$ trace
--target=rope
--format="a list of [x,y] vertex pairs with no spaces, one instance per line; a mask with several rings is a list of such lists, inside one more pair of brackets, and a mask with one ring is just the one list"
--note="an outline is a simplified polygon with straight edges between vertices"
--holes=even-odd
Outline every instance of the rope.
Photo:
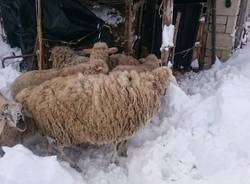
[[70,45],[76,45],[87,38],[91,35],[95,33],[96,33],[96,31],[91,33],[90,33],[78,39],[72,40],[68,42],[60,40],[54,40],[48,39],[44,39],[45,41],[54,42],[59,42],[63,44]]
[[177,52],[173,55],[176,55],[174,56],[184,54],[183,58],[185,58],[189,52],[196,48],[196,46],[194,46],[192,47],[187,49],[179,52]]
[[160,12],[163,12],[163,0],[162,1],[159,7],[158,13],[160,17],[161,18],[163,14]]

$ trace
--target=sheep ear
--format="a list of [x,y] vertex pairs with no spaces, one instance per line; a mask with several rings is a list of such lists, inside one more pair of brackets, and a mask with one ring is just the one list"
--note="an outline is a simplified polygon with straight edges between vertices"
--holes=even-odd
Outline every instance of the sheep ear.
[[110,48],[109,47],[108,53],[110,54],[114,54],[118,52],[118,48],[114,47]]
[[83,52],[86,54],[91,54],[92,50],[93,49],[83,49]]

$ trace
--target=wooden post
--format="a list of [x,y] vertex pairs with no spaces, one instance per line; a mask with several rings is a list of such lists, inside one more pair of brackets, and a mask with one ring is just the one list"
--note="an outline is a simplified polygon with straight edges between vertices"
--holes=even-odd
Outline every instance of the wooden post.
[[239,45],[241,49],[242,48],[241,41],[242,43],[242,38],[244,31],[244,24],[246,20],[246,16],[247,10],[248,0],[241,0],[240,9],[237,21],[236,28],[235,38],[235,43],[234,47],[236,50]]
[[38,56],[38,64],[39,70],[42,70],[44,67],[44,54],[43,39],[42,34],[43,36],[42,23],[42,0],[36,0],[37,16],[37,30],[38,46],[38,51],[39,49]]
[[[162,27],[164,27],[164,25],[168,26],[172,24],[173,12],[173,0],[163,0],[163,8],[162,23]],[[169,50],[167,51],[168,50],[163,49],[161,55],[162,64],[165,65],[167,65],[168,64],[168,60],[170,55],[170,51]]]
[[132,48],[132,44],[133,40],[132,39],[132,25],[133,9],[133,0],[125,0],[125,15],[126,13],[125,22],[125,46],[124,50],[127,55],[131,55],[133,53]]
[[176,47],[177,38],[179,29],[180,21],[181,21],[181,17],[182,13],[180,12],[178,12],[177,15],[175,27],[174,42],[174,46],[172,54],[172,64],[174,64],[175,53]]
[[193,56],[193,59],[197,59],[199,63],[199,69],[202,70],[204,63],[204,59],[206,44],[207,31],[206,30],[206,17],[204,13],[205,12],[205,8],[207,8],[207,4],[203,3],[202,6],[200,15],[199,26],[197,35],[195,48]]
[[216,0],[211,0],[212,16],[212,31],[211,35],[212,34],[211,38],[212,48],[212,56],[211,54],[212,66],[215,63],[216,59]]

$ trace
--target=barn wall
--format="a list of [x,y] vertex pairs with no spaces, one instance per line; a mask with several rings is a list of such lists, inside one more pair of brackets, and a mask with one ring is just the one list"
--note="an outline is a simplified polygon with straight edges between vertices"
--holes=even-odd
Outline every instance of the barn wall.
[[[217,0],[216,7],[216,54],[219,59],[224,62],[230,57],[230,55],[231,51],[234,46],[235,38],[234,36],[235,32],[237,19],[238,17],[241,0],[232,0],[232,4],[230,8],[226,8],[225,4],[225,0]],[[211,41],[211,25],[210,23],[206,47],[205,62],[205,68],[207,68],[211,66],[211,50],[212,46]]]

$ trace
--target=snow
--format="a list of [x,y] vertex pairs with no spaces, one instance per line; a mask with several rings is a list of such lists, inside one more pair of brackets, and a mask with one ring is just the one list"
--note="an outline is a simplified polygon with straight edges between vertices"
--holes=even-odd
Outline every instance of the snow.
[[199,68],[199,61],[196,59],[192,61],[191,66],[193,69],[198,68]]
[[168,26],[166,25],[163,26],[162,39],[163,37],[162,42],[161,51],[164,50],[168,51],[169,48],[174,47],[174,43],[173,42],[174,38],[175,26],[171,24],[171,25]]
[[17,77],[21,74],[12,68],[14,67],[12,66],[8,66],[7,68],[3,69],[0,68],[0,92],[7,97],[10,98],[10,87],[12,83],[15,79]]
[[[21,74],[14,69],[18,69],[18,65],[15,62],[19,61],[14,59],[12,60],[8,60],[8,64],[6,68],[4,69],[2,69],[2,64],[0,64],[0,92],[4,95],[8,97],[10,97],[10,87],[11,83],[15,80],[15,78],[19,76]],[[18,55],[21,53],[19,49],[16,48],[12,49],[9,45],[5,43],[0,39],[0,60],[3,61],[1,60],[5,57],[12,56],[14,52],[17,56]]]
[[[62,167],[58,162],[55,157],[41,158],[32,154],[31,152],[20,145],[15,146],[17,147],[11,148],[4,148],[6,155],[1,159],[0,170],[0,178],[1,184],[43,184],[41,183],[48,184],[53,184],[57,183],[64,184],[83,184],[84,182],[80,174],[74,171],[67,166]],[[71,172],[68,171],[71,170]]]
[[[77,173],[66,164],[57,162],[55,157],[37,157],[25,148],[19,145],[13,148],[4,148],[6,152],[5,156],[0,159],[0,180],[2,184],[70,183],[107,184],[150,184],[154,183],[161,184],[249,184],[250,178],[250,110],[249,106],[250,102],[250,43],[243,49],[237,51],[227,63],[216,62],[212,69],[197,73],[189,73],[179,79],[179,86],[171,84],[162,100],[161,112],[151,122],[129,141],[128,157],[120,160],[119,166],[109,163],[112,149],[108,146],[88,148],[83,150],[79,164],[83,171],[81,174]],[[12,67],[0,70],[0,90],[8,94],[10,83],[19,75]]]
[[121,15],[119,11],[113,8],[107,6],[101,5],[96,5],[92,7],[90,7],[90,8],[93,13],[98,17],[102,19],[105,23],[111,26],[117,27],[120,24],[124,22],[124,18]]

